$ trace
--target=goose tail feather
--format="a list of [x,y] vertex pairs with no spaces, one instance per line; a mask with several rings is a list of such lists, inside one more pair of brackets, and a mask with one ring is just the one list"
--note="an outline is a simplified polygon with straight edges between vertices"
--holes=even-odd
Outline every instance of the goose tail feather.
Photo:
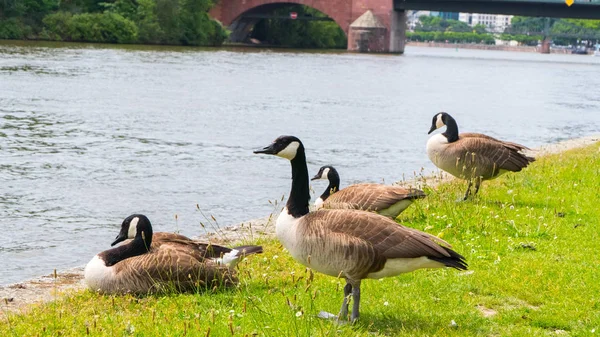
[[262,246],[250,245],[246,245],[240,246],[234,248],[229,252],[224,254],[219,258],[214,260],[219,264],[227,265],[228,267],[233,268],[247,255],[258,254],[263,252]]
[[468,270],[468,265],[465,258],[463,256],[451,249],[446,247],[442,247],[450,256],[437,257],[431,256],[427,257],[431,260],[439,262],[443,264],[447,267],[453,268],[459,270]]

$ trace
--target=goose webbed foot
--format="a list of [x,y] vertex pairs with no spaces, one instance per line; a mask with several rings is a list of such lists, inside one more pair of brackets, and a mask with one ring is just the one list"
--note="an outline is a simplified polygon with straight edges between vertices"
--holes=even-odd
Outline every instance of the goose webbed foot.
[[344,319],[340,319],[338,315],[324,311],[320,311],[317,317],[323,319],[330,320],[340,325],[348,324],[349,323],[348,321]]
[[352,292],[352,286],[348,281],[344,287],[344,296],[342,306],[340,310],[339,319],[347,319],[348,317],[348,307],[349,297]]
[[351,317],[351,322],[354,323],[358,320],[359,316],[360,293],[360,281],[358,281],[352,288],[353,305]]
[[341,309],[339,314],[335,315],[324,311],[321,311],[318,315],[319,318],[334,320],[339,324],[344,324],[348,323],[348,309],[350,296],[352,296],[352,312],[350,316],[350,322],[354,323],[358,320],[359,316],[360,292],[360,281],[348,281],[344,287],[344,297]]

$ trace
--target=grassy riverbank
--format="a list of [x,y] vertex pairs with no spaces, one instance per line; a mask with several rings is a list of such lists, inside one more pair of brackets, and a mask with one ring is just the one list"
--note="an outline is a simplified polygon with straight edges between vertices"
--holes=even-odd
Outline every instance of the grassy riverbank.
[[262,256],[252,256],[240,265],[241,283],[237,289],[190,295],[136,298],[129,296],[100,296],[84,290],[32,309],[26,314],[7,314],[7,319],[0,323],[0,332],[5,336],[86,335],[191,336],[251,336],[255,334],[271,336],[405,335],[416,336],[505,336],[592,335],[600,333],[600,267],[597,254],[600,232],[598,202],[600,191],[600,154],[599,143],[591,146],[541,158],[522,173],[508,175],[484,184],[478,198],[461,204],[454,201],[464,192],[465,184],[454,180],[427,191],[428,197],[408,209],[398,220],[408,225],[443,237],[468,259],[470,270],[466,272],[451,270],[423,270],[393,278],[362,282],[361,321],[356,325],[337,325],[315,317],[319,310],[337,312],[341,303],[343,280],[311,273],[290,258],[274,239],[261,239],[266,251]]

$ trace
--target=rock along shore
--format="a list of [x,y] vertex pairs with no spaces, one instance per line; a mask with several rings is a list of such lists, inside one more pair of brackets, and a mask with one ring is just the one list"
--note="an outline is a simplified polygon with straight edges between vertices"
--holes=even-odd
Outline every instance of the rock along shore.
[[[25,310],[30,304],[49,302],[70,291],[84,289],[83,274],[83,267],[76,267],[70,269],[31,279],[5,286],[0,286],[0,320],[4,319],[8,312],[16,312]],[[264,237],[274,237],[276,213],[269,216],[218,229],[214,232],[209,233],[193,238],[197,240],[228,245]],[[530,154],[536,157],[558,153],[573,149],[587,146],[600,141],[600,135],[595,135],[572,139],[546,145],[531,150]],[[423,176],[397,183],[403,185],[411,185],[417,187],[425,185],[433,186],[453,178],[447,174],[439,173],[434,176]]]

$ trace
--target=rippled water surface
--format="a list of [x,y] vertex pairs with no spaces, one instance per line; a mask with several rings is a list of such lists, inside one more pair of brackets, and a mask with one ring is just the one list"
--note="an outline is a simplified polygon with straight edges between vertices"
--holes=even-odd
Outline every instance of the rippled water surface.
[[[196,205],[208,216],[213,215],[221,226],[267,215],[274,209],[268,202],[288,194],[290,186],[290,166],[284,159],[254,155],[251,150],[266,145],[281,134],[294,134],[305,142],[311,174],[324,164],[337,165],[344,184],[361,181],[394,182],[421,169],[434,170],[424,151],[432,116],[441,109],[453,114],[463,131],[476,131],[533,146],[600,132],[600,57],[424,48],[408,47],[405,56],[395,56],[255,50],[236,50],[27,43],[0,43],[0,231],[0,285],[86,263],[97,252],[107,248],[118,232],[121,219],[137,211],[148,215],[158,231],[179,231],[191,237],[202,232],[200,222],[206,222]],[[319,181],[314,187],[320,192],[326,185]]]

